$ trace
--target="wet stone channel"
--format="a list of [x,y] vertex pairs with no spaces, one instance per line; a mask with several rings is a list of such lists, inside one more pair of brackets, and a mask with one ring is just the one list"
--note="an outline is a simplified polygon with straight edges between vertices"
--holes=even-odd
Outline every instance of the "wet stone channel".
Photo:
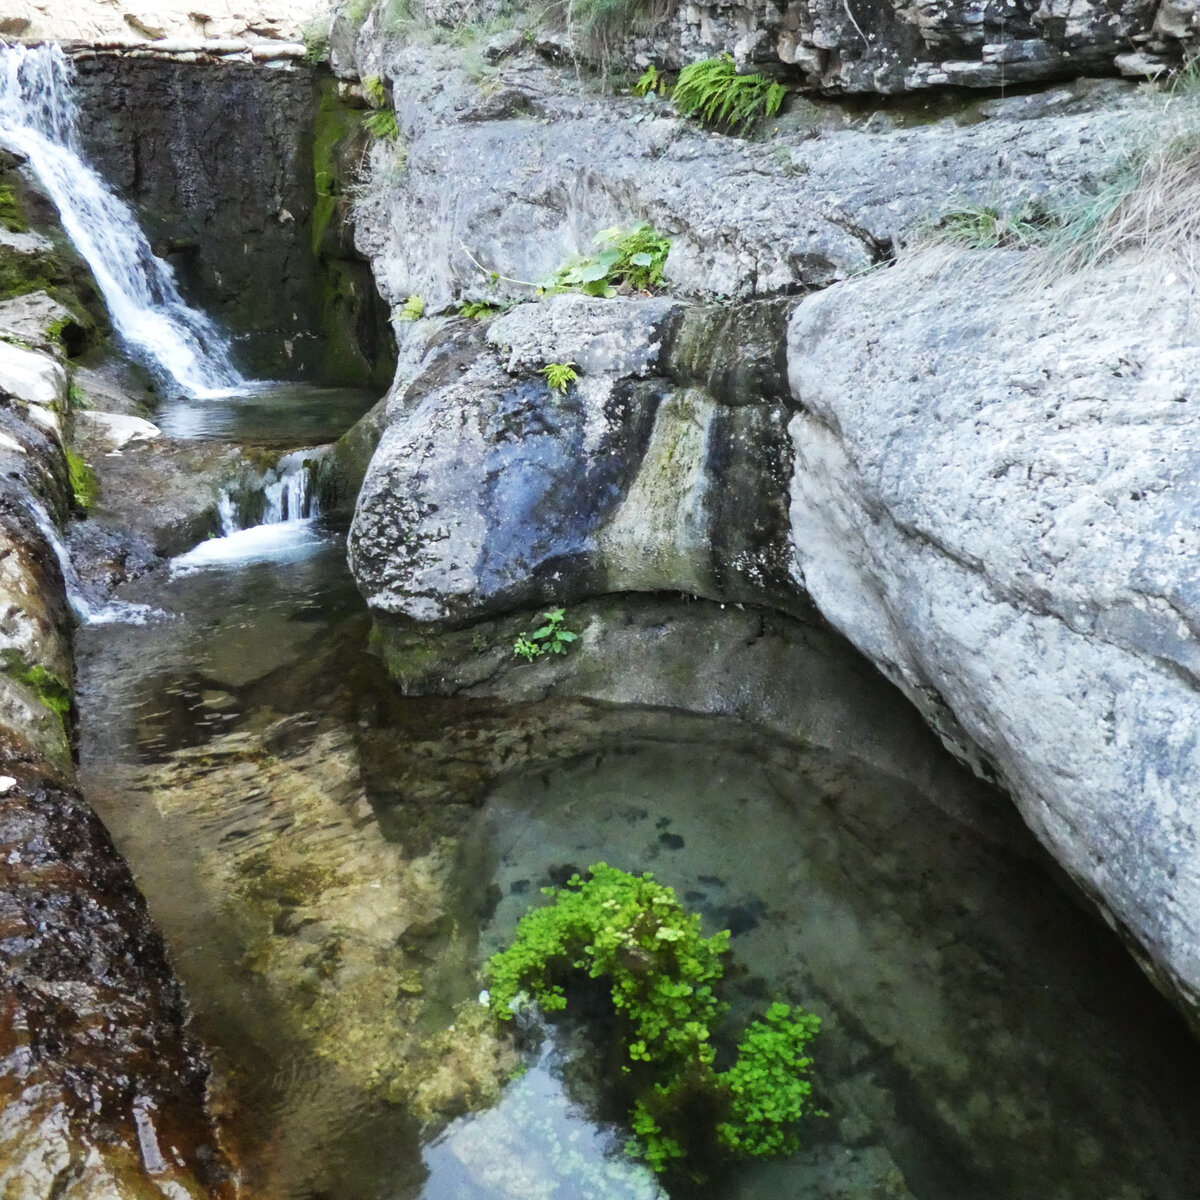
[[[735,644],[749,615],[711,605],[629,599],[609,604],[652,633],[620,703],[528,686],[514,669],[457,697],[408,696],[387,681],[344,559],[343,530],[318,518],[307,538],[277,556],[146,575],[121,596],[158,612],[146,622],[87,626],[78,635],[82,784],[145,890],[215,1062],[214,1097],[248,1195],[271,1200],[646,1197],[663,1195],[655,1179],[630,1160],[586,1031],[566,1023],[519,1053],[493,1033],[477,1000],[482,961],[503,944],[539,891],[598,861],[654,874],[703,916],[707,931],[733,931],[729,995],[736,1020],[781,997],[819,1012],[825,1025],[814,1047],[816,1096],[829,1117],[812,1121],[795,1158],[734,1171],[702,1189],[704,1197],[854,1200],[1184,1200],[1200,1177],[1198,1048],[1113,938],[1052,875],[1040,851],[1006,815],[1006,800],[956,768],[893,694],[831,636],[772,619],[785,675],[807,694],[808,727],[788,737],[750,720],[704,714],[683,694],[674,705],[646,682],[675,651],[662,619],[702,632],[671,669],[697,679],[708,669],[697,647]],[[575,671],[628,675],[628,655],[606,656],[600,634],[574,648]],[[889,741],[904,746],[902,771],[875,750]],[[600,617],[580,610],[578,627],[600,629]]]

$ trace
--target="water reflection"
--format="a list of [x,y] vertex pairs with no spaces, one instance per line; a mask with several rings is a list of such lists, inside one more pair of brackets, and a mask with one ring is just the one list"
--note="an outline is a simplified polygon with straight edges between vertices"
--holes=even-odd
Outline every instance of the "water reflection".
[[340,436],[379,399],[378,393],[368,390],[330,387],[300,382],[254,383],[242,391],[226,393],[202,400],[166,400],[152,418],[167,436],[183,440],[235,442],[245,445],[277,449],[326,443]]
[[705,1200],[1191,1200],[1200,1170],[1200,1066],[1196,1046],[1111,937],[1068,899],[1039,865],[973,833],[941,811],[957,776],[928,748],[929,770],[898,779],[858,759],[760,738],[744,723],[614,706],[402,698],[366,651],[366,620],[335,538],[298,561],[258,563],[138,581],[125,596],[171,614],[145,626],[94,626],[79,631],[84,786],[135,868],[217,1059],[229,1131],[255,1197],[266,1200],[641,1196],[655,1185],[613,1152],[621,1137],[596,1117],[595,1064],[544,1056],[491,1107],[489,1088],[512,1071],[485,1038],[464,1026],[436,1041],[478,991],[477,966],[505,941],[537,890],[597,861],[656,873],[714,928],[733,929],[735,1020],[783,996],[822,1014],[815,1082],[830,1119],[812,1124],[802,1153],[785,1162],[742,1168],[705,1189]]

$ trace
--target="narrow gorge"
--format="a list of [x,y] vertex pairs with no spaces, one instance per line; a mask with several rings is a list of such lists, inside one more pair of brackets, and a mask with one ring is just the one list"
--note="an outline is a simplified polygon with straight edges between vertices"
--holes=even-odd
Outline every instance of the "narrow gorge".
[[[16,0],[0,18],[0,1179],[3,1200],[575,1200],[1192,1200],[1200,1173],[1200,912],[1196,425],[1200,9],[1189,1],[959,3],[383,0],[208,7]],[[499,953],[530,935],[526,913],[576,895],[598,863],[662,883],[699,924],[671,927],[660,899],[622,928],[608,969],[600,942],[543,952],[556,1003],[501,1002]],[[679,1015],[708,992],[667,953],[700,933],[729,937],[713,1033],[681,1014],[660,1035],[698,1030],[669,1084],[653,1085],[649,994]],[[810,1044],[781,1049],[783,1007],[820,1020]]]

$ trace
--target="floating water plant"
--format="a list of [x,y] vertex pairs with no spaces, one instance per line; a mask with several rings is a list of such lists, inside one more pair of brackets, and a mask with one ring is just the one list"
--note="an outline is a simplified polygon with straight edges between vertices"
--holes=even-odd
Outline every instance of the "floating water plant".
[[713,1037],[728,1007],[716,997],[730,936],[727,930],[704,938],[698,915],[685,911],[671,888],[658,884],[650,874],[636,876],[600,862],[590,868],[586,879],[574,874],[563,889],[543,889],[553,903],[530,911],[520,920],[512,946],[491,958],[486,969],[489,1003],[498,1020],[507,1021],[529,1000],[549,1014],[567,1009],[573,981],[586,977],[602,981],[610,991],[631,1102],[632,1151],[657,1172],[681,1172],[697,1178],[722,1159],[767,1157],[794,1152],[799,1144],[798,1125],[812,1109],[806,1045],[819,1030],[819,1017],[782,1003],[772,1004],[763,1019],[750,1024],[740,1040],[734,1062],[725,1071],[716,1071]]

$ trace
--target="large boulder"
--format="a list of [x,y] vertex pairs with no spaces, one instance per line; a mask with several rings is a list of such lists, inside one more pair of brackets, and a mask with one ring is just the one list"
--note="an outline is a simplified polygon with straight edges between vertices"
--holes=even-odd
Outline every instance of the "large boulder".
[[954,750],[1009,786],[1028,824],[1122,933],[1149,972],[1197,1020],[1200,1001],[1200,867],[1196,838],[1199,817],[1200,599],[1196,579],[1200,426],[1195,393],[1200,374],[1191,286],[1170,261],[1121,262],[1056,279],[1032,275],[1004,252],[937,255],[810,297],[799,306],[789,331],[792,388],[801,407],[790,423],[796,454],[791,507],[797,579],[829,619],[903,689]]
[[527,97],[529,110],[482,121],[478,111],[498,82],[469,75],[449,47],[367,45],[352,69],[390,79],[402,138],[375,144],[370,178],[358,189],[356,234],[382,295],[393,306],[419,295],[427,313],[445,311],[466,297],[526,299],[574,253],[595,251],[593,236],[606,227],[647,221],[673,241],[665,278],[676,293],[737,298],[776,296],[828,285],[886,261],[894,245],[947,211],[975,206],[1019,207],[1027,203],[1066,204],[1123,167],[1129,142],[1164,119],[1161,97],[1118,81],[1074,86],[1031,97],[956,102],[939,121],[849,111],[799,100],[755,141],[707,131],[659,99],[567,94],[565,74],[529,61],[503,67],[500,77]]
[[[720,338],[726,314],[707,324],[702,313],[664,299],[601,299],[565,295],[518,308],[493,322],[486,336],[468,326],[429,353],[427,367],[395,403],[363,483],[350,536],[350,559],[360,587],[375,610],[424,621],[465,621],[539,603],[544,596],[565,602],[601,592],[674,590],[726,601],[771,598],[782,608],[806,608],[791,586],[784,495],[790,462],[785,403],[770,391],[770,371],[760,370],[752,403],[738,393],[736,376],[726,392],[688,373],[697,343]],[[579,377],[559,393],[539,372],[548,363],[575,363]],[[782,326],[782,310],[767,308],[761,315],[758,340],[773,344]],[[745,345],[754,346],[750,325],[740,329]]]

